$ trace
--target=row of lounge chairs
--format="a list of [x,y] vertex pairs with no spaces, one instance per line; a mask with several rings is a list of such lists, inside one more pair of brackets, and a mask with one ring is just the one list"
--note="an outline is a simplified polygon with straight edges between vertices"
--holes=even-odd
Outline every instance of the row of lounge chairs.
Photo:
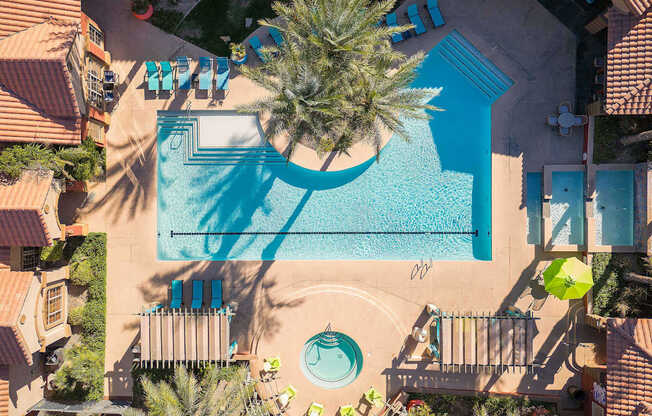
[[[211,296],[210,309],[221,309],[223,305],[222,280],[211,280]],[[173,280],[171,286],[171,294],[170,309],[180,309],[183,304],[183,289],[182,280]],[[203,292],[204,280],[192,280],[192,294],[191,309],[201,309],[203,305]]]
[[[147,71],[145,77],[148,91],[170,91],[174,90],[175,79],[179,90],[189,90],[195,78],[198,77],[198,90],[211,90],[213,87],[213,81],[215,78],[215,89],[227,91],[230,72],[229,59],[225,57],[212,58],[208,57],[199,57],[199,74],[191,73],[190,66],[191,59],[187,57],[176,57],[176,64],[174,68],[170,61],[162,61],[158,63],[151,61],[146,61],[146,67]],[[214,61],[216,68],[214,71]]]
[[[254,35],[249,40],[250,47],[252,48],[260,60],[265,64],[267,60],[262,51],[263,45],[258,37]],[[269,27],[268,32],[269,37],[272,39],[279,48],[283,46],[284,42],[281,32],[277,29],[273,27]]]
[[[416,35],[424,34],[427,30],[419,14],[416,3],[408,6],[407,11],[405,14],[409,19],[414,28]],[[434,26],[436,28],[444,25],[445,23],[438,5],[438,0],[427,0],[427,4],[423,6],[428,12]],[[396,13],[390,13],[385,16],[385,21],[388,27],[398,26]],[[404,35],[400,33],[394,33],[392,36],[392,42],[397,43],[404,40]]]

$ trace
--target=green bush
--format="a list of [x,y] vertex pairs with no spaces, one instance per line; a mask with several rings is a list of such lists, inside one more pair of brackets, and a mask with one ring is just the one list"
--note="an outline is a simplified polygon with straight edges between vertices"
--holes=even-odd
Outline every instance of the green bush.
[[76,345],[65,351],[65,360],[61,367],[56,371],[54,378],[54,385],[55,393],[58,398],[72,400],[101,400],[103,397],[103,385],[104,363],[103,354],[93,350],[84,345]]
[[643,266],[639,257],[633,254],[611,253],[597,253],[593,255],[592,268],[594,284],[593,289],[593,313],[605,317],[646,317],[652,315],[652,304],[648,288],[635,282],[628,282],[623,278],[627,272],[643,273]]
[[513,397],[501,397],[488,395],[466,396],[461,395],[441,394],[412,393],[407,400],[423,400],[429,409],[428,415],[439,416],[474,415],[506,416],[522,414],[531,414],[532,410],[537,409],[545,409],[552,414],[556,414],[556,406],[554,403],[531,400],[527,398]]
[[77,326],[82,324],[84,311],[84,306],[80,306],[73,308],[69,311],[68,316],[68,323],[73,326]]
[[70,280],[72,284],[80,286],[88,286],[93,279],[95,275],[91,267],[91,262],[88,260],[83,260],[79,262],[75,262],[70,264]]
[[82,327],[82,338],[85,344],[94,349],[103,350],[104,346],[105,332],[105,318],[106,310],[105,303],[98,300],[91,300],[86,303],[83,311],[81,327]]
[[183,17],[183,13],[175,10],[161,9],[156,9],[150,20],[150,23],[158,27],[162,30],[169,33],[174,33],[175,29]]

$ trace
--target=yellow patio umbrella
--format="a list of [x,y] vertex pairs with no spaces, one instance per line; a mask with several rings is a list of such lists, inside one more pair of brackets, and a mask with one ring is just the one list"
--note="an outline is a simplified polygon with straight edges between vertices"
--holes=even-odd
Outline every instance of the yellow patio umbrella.
[[547,292],[562,300],[582,298],[593,285],[592,273],[591,268],[576,258],[572,257],[570,258],[562,258],[554,260],[547,269],[543,273],[545,288]]

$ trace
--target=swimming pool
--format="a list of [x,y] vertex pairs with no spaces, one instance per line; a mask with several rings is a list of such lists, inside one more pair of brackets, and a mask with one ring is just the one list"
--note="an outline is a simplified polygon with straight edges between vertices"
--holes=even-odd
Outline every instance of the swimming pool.
[[596,239],[597,245],[630,246],[634,244],[634,170],[597,170],[595,182],[596,194],[593,205],[595,223]]
[[300,355],[300,367],[304,375],[312,383],[322,388],[333,389],[344,387],[354,381],[363,369],[363,356],[358,344],[349,336],[339,332],[329,331],[320,333],[312,337],[305,343]]
[[552,223],[552,241],[554,245],[580,245],[584,244],[584,172],[580,171],[554,171],[551,178],[552,182],[552,197],[550,201],[550,215]]
[[[453,32],[428,54],[413,85],[417,88],[442,88],[441,94],[429,101],[447,111],[435,113],[430,121],[410,121],[406,123],[411,139],[410,144],[393,137],[382,151],[379,164],[372,158],[359,166],[341,172],[317,172],[291,164],[259,162],[270,149],[260,147],[246,151],[246,159],[231,152],[224,163],[195,165],[188,162],[182,147],[170,145],[179,140],[179,129],[160,126],[158,134],[158,257],[162,260],[184,260],[365,259],[491,260],[491,103],[511,86],[511,81],[481,55],[458,32]],[[182,117],[159,111],[159,119],[184,121]],[[199,159],[216,158],[204,153]],[[199,126],[203,116],[197,115]]]

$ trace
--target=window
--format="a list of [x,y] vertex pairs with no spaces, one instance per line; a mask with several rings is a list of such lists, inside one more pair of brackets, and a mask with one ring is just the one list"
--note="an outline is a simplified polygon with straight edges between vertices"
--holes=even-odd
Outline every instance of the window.
[[98,72],[94,69],[88,69],[88,78],[87,82],[88,90],[88,98],[91,104],[99,108],[103,108],[103,97],[102,80]]
[[22,270],[31,270],[35,269],[38,265],[40,256],[40,247],[24,247],[22,254]]
[[89,24],[88,30],[88,34],[91,41],[97,45],[103,48],[104,46],[103,41],[104,41],[103,37],[103,33],[97,28],[91,24]]
[[45,304],[45,326],[47,330],[63,322],[63,291],[64,287],[61,283],[60,285],[49,288],[46,289]]
[[93,139],[97,143],[104,143],[104,124],[99,123],[92,119],[88,120],[88,136]]

